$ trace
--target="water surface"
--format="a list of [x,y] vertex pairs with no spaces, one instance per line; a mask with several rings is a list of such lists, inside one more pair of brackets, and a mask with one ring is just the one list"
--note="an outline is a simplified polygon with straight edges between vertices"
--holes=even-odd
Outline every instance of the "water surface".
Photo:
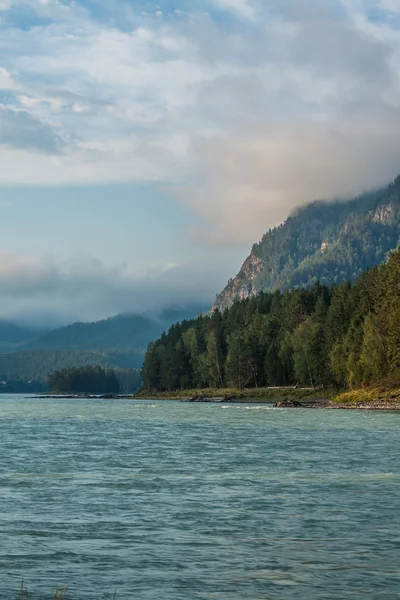
[[266,405],[219,405],[120,400],[116,401],[32,399],[0,395],[0,599],[14,599],[23,574],[32,599],[50,594],[56,586],[70,584],[70,599],[111,600],[116,588],[117,599],[154,600],[399,600],[400,524],[399,412],[299,410],[275,409]]

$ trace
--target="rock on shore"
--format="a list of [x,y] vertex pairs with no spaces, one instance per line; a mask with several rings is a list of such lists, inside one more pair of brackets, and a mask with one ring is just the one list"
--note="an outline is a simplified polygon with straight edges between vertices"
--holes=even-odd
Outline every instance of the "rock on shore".
[[196,394],[190,398],[183,400],[184,402],[203,403],[225,403],[234,402],[238,399],[234,395],[230,396],[216,396],[198,395]]
[[400,410],[400,401],[382,401],[379,400],[370,402],[348,403],[339,403],[331,402],[325,407],[329,409],[350,410],[390,410],[395,411]]
[[274,407],[285,408],[302,408],[303,404],[300,402],[293,400],[284,400],[278,402],[274,404]]

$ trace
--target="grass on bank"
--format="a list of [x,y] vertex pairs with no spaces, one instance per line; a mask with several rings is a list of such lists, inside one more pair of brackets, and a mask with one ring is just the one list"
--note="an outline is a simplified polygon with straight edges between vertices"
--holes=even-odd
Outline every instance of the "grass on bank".
[[295,400],[299,401],[316,400],[327,400],[341,405],[383,403],[400,403],[400,384],[384,382],[384,385],[347,391],[332,388],[320,389],[284,387],[276,388],[255,388],[241,389],[229,388],[219,389],[213,388],[152,392],[141,390],[135,394],[133,398],[142,399],[175,400],[185,400],[195,396],[216,397],[229,399],[233,398],[249,402],[273,402],[281,400]]
[[152,392],[141,390],[134,395],[134,398],[140,399],[181,400],[199,396],[225,398],[227,399],[232,398],[258,402],[262,401],[291,400],[324,399],[330,399],[337,395],[337,390],[331,389],[296,388],[292,387],[280,387],[278,388],[248,388],[244,389],[226,388],[222,389],[214,388],[183,390],[166,391],[162,392]]
[[391,387],[384,386],[380,387],[377,387],[353,390],[342,393],[333,398],[333,402],[341,404],[367,404],[380,402],[384,403],[388,403],[392,402],[395,403],[400,401],[400,387]]

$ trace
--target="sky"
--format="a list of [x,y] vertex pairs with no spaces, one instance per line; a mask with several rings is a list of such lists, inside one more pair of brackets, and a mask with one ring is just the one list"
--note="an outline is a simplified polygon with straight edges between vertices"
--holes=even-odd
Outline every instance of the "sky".
[[252,245],[270,228],[282,222],[295,207],[316,199],[344,198],[390,182],[400,171],[400,0],[113,0],[0,0],[0,318],[57,323],[101,318],[120,312],[138,312],[186,302],[211,302],[230,277],[235,275]]

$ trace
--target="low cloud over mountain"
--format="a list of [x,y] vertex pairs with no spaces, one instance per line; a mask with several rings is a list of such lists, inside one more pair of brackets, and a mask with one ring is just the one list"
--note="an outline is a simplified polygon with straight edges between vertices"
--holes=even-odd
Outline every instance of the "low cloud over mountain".
[[191,303],[209,305],[213,298],[216,289],[224,283],[225,277],[221,272],[220,266],[213,270],[200,263],[196,265],[168,265],[157,272],[149,273],[147,277],[136,278],[128,274],[124,266],[107,267],[98,260],[72,261],[62,264],[43,258],[23,259],[3,253],[0,256],[0,312],[2,317],[30,323],[57,325],[80,320],[95,320],[123,312],[137,313],[154,311],[176,304],[183,306]]

